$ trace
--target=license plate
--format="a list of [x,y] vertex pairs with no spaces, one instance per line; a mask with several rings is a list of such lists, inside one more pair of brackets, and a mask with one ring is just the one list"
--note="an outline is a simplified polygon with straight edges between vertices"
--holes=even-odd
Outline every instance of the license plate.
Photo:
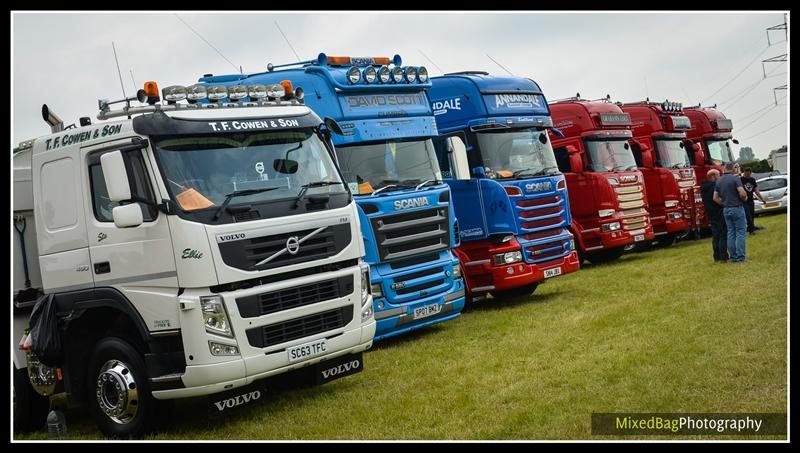
[[779,206],[780,202],[769,202],[764,205],[765,208],[769,208]]
[[287,353],[289,362],[292,363],[303,360],[323,354],[327,351],[327,342],[324,338],[317,341],[300,345],[295,347],[287,348]]
[[635,235],[634,237],[634,241],[637,242],[646,240],[644,235]]
[[431,316],[438,314],[441,310],[441,306],[437,304],[431,304],[423,307],[415,308],[414,311],[413,319],[419,319]]
[[559,275],[561,274],[561,268],[559,267],[555,267],[557,268],[548,269],[544,271],[544,278],[547,278]]

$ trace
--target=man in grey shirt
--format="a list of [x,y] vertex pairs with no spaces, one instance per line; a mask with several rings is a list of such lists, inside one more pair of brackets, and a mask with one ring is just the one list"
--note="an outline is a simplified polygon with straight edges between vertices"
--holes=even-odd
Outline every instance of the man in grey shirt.
[[734,175],[734,162],[725,164],[725,174],[717,180],[712,200],[723,207],[723,215],[727,229],[727,246],[731,262],[737,263],[745,261],[745,245],[747,222],[743,203],[747,200],[747,194],[742,185],[740,177]]

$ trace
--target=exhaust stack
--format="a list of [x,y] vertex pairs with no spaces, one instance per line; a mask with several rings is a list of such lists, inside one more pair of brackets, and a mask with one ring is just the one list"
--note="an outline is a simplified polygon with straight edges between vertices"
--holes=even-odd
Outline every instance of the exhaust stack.
[[63,131],[64,129],[64,123],[56,114],[49,110],[48,106],[45,104],[43,104],[42,109],[42,116],[45,122],[49,124],[53,133]]

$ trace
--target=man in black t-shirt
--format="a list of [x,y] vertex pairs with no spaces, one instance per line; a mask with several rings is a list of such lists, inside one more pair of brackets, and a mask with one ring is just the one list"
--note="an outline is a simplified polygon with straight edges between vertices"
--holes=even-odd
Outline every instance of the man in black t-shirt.
[[723,210],[722,206],[713,201],[713,195],[716,183],[720,176],[719,171],[715,169],[708,170],[706,179],[701,185],[701,195],[706,214],[712,234],[712,241],[713,257],[716,262],[727,262],[729,258],[727,247],[727,230],[725,220],[723,216]]
[[757,196],[764,204],[766,202],[758,190],[756,181],[752,176],[751,167],[746,167],[741,178],[742,185],[747,194],[747,201],[744,203],[745,207],[745,211],[747,218],[747,230],[749,234],[753,235],[755,230],[754,219],[754,196]]

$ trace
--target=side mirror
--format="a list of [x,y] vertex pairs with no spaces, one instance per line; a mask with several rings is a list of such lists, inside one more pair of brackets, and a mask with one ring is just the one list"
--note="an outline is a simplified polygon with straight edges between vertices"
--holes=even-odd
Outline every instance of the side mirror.
[[332,131],[334,133],[338,135],[343,135],[343,131],[337,122],[333,119],[329,117],[326,117],[323,121],[326,127]]
[[733,143],[738,145],[739,143],[740,142],[736,139],[732,139],[732,141]]
[[293,174],[297,172],[298,168],[298,162],[294,160],[284,159],[275,159],[273,162],[273,166],[274,170],[280,173],[287,174]]
[[446,141],[446,147],[448,154],[451,169],[456,179],[471,179],[469,168],[468,159],[466,153],[466,146],[460,137],[454,136],[456,137],[448,137]]
[[475,177],[480,178],[486,178],[486,172],[484,167],[480,166],[481,167],[475,167],[472,169],[472,173]]
[[137,202],[114,207],[112,211],[112,216],[115,226],[119,228],[137,227],[143,223],[143,213],[141,207]]
[[569,159],[570,165],[572,172],[579,174],[584,173],[583,162],[580,154],[576,152],[569,152],[570,144],[568,147]]
[[565,135],[563,133],[560,129],[553,127],[549,129],[553,134],[559,138],[564,138]]
[[100,159],[104,178],[109,197],[112,202],[126,201],[132,199],[130,184],[123,156],[121,151],[118,150],[102,155]]
[[703,166],[705,163],[705,158],[702,150],[702,146],[698,143],[694,143],[692,147],[694,160],[694,166]]

